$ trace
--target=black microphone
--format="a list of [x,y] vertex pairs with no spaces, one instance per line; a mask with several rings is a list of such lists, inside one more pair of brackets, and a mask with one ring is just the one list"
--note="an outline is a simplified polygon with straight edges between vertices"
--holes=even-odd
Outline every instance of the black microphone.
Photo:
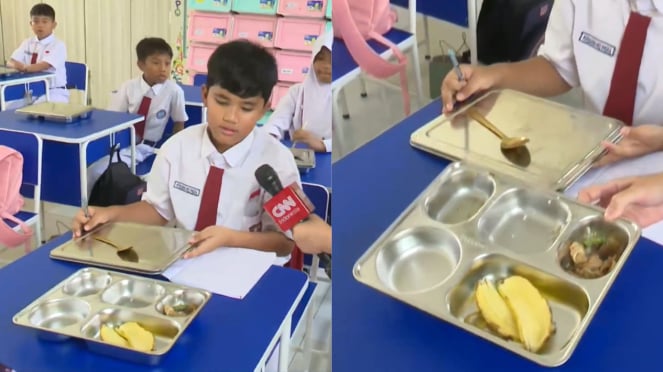
[[[271,195],[275,197],[285,190],[276,171],[268,164],[264,164],[257,168],[254,174],[257,181],[261,187]],[[317,255],[322,263],[326,273],[331,279],[331,256],[325,253],[321,253]],[[312,207],[302,206],[302,209],[309,211],[313,210],[311,203],[303,192],[297,192],[297,195],[300,196],[302,203],[310,205]],[[300,219],[296,223],[306,222],[310,219],[306,216]],[[273,219],[275,219],[274,214],[267,211]],[[282,224],[275,220],[280,227]]]

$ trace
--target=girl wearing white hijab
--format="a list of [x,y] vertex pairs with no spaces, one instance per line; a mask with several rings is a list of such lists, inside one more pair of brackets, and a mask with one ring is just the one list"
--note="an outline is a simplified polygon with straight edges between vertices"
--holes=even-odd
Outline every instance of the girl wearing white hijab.
[[284,137],[285,132],[289,132],[291,140],[305,144],[316,152],[332,152],[332,99],[331,86],[332,74],[331,53],[334,33],[330,30],[318,37],[313,48],[313,57],[311,68],[304,81],[290,87],[287,95],[282,98],[265,127],[268,132],[280,140]]

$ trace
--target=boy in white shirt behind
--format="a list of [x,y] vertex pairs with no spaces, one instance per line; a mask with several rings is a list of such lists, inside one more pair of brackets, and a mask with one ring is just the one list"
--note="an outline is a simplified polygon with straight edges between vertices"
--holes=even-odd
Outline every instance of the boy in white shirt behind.
[[[176,133],[184,128],[184,122],[188,120],[185,108],[185,102],[183,90],[177,83],[169,79],[173,54],[172,49],[166,41],[160,38],[145,38],[136,45],[137,64],[142,72],[141,76],[125,82],[112,96],[109,110],[132,113],[146,116],[146,120],[135,125],[136,137],[136,163],[140,163],[150,156],[155,153],[155,146],[161,141],[170,117],[174,122],[173,131]],[[109,158],[106,156],[92,164],[88,169],[88,193],[89,195],[94,185],[109,164]],[[129,147],[120,150],[120,159],[130,166],[131,158],[131,151]]]
[[[25,73],[45,72],[54,73],[56,77],[49,79],[49,101],[69,103],[69,93],[66,87],[67,83],[65,62],[67,57],[66,45],[54,35],[53,31],[57,25],[54,8],[47,4],[41,3],[33,6],[30,11],[30,24],[35,36],[26,39],[21,44],[11,55],[8,66]],[[34,98],[35,103],[44,102],[47,96],[32,97],[30,91],[26,89],[26,98],[8,103],[8,109],[16,109],[31,103]]]

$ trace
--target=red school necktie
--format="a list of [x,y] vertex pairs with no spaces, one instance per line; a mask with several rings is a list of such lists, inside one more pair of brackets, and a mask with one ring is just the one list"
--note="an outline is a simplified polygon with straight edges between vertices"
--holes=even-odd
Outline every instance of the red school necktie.
[[209,226],[216,225],[218,207],[224,170],[215,166],[211,166],[204,186],[198,213],[195,229],[195,231],[200,231]]
[[628,125],[632,125],[634,114],[634,110],[638,81],[639,72],[648,29],[651,19],[636,12],[631,12],[622,39],[616,61],[609,92],[603,112],[605,116],[612,117],[622,121]]
[[151,97],[144,96],[142,100],[138,109],[137,114],[146,117],[140,122],[136,123],[134,127],[136,132],[136,136],[141,140],[143,139],[145,128],[146,119],[148,114],[151,102]]
[[36,64],[37,62],[38,53],[34,52],[33,52],[31,56],[31,60],[30,64]]

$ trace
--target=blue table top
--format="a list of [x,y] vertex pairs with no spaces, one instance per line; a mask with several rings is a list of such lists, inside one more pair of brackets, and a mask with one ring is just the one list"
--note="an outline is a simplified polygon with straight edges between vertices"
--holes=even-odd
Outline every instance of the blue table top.
[[[453,23],[464,28],[468,26],[468,8],[466,0],[443,1],[435,0],[417,0],[417,13],[429,16],[441,20]],[[391,4],[407,8],[408,4],[408,0],[390,0]]]
[[37,79],[42,78],[48,76],[54,76],[54,73],[44,72],[37,72],[35,73],[19,73],[0,77],[0,85],[7,85],[13,83],[14,81],[28,78],[33,79]]
[[98,133],[108,131],[112,128],[124,123],[131,122],[137,122],[142,116],[132,114],[94,109],[89,118],[75,121],[71,123],[60,123],[28,118],[13,111],[8,111],[0,112],[0,129],[34,133],[44,138],[51,139],[55,137],[67,140],[61,142],[75,142],[93,136],[98,136]]
[[[330,152],[323,153],[315,152],[316,162],[316,166],[305,173],[301,174],[301,182],[312,183],[322,185],[331,190],[332,184],[332,163],[331,159],[332,157]],[[283,140],[282,143],[288,147],[292,147],[292,142],[288,140]]]
[[[357,282],[352,275],[352,267],[362,254],[435,177],[448,165],[447,161],[415,149],[409,145],[409,135],[441,112],[440,101],[432,103],[367,144],[334,164],[332,168],[336,188],[334,200],[335,219],[334,234],[334,296],[333,359],[334,371],[431,371],[460,372],[483,371],[550,371],[480,338],[395,300]],[[562,366],[551,370],[580,371],[647,371],[660,370],[659,354],[663,343],[663,328],[658,325],[663,299],[660,295],[660,271],[663,266],[663,248],[646,239],[640,239],[569,361]]]
[[8,365],[20,372],[43,371],[156,371],[162,372],[203,371],[253,371],[306,283],[307,279],[304,273],[277,266],[270,268],[246,297],[240,300],[214,295],[158,366],[152,367],[122,361],[90,352],[83,343],[72,340],[61,342],[52,342],[40,340],[34,330],[14,325],[11,319],[17,312],[83,266],[54,260],[48,257],[50,251],[70,238],[70,234],[66,234],[23,258],[0,270],[0,295],[3,299],[0,309],[0,335],[0,362]]
[[[332,50],[333,65],[332,74],[332,79],[335,80],[344,76],[358,67],[358,66],[351,56],[345,44],[341,39],[335,38]],[[400,43],[412,35],[408,32],[396,29],[392,29],[384,35],[384,36],[395,44]],[[388,48],[388,47],[374,40],[369,40],[368,44],[379,54],[384,53]]]

